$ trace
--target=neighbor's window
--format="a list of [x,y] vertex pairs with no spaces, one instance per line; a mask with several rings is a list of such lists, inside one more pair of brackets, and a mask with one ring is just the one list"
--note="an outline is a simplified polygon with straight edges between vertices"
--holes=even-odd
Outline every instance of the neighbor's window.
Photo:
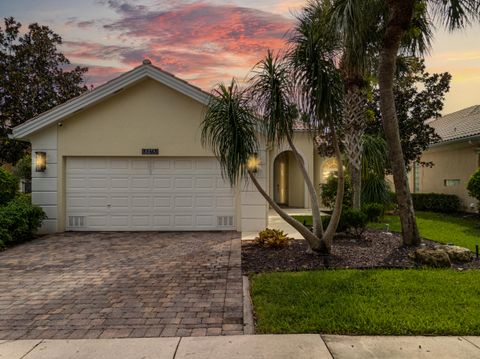
[[445,187],[449,187],[458,186],[460,183],[460,179],[445,179],[444,181],[444,185]]
[[415,161],[413,171],[414,169],[414,193],[416,193],[420,192],[420,165],[417,161],[416,163]]

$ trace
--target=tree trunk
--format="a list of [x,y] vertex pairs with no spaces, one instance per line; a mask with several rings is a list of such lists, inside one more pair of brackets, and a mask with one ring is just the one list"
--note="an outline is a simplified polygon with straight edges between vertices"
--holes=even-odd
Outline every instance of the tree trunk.
[[328,225],[322,238],[322,243],[323,247],[320,248],[320,253],[330,253],[331,249],[331,245],[339,223],[342,211],[344,192],[344,176],[343,163],[341,153],[339,146],[338,139],[336,132],[333,126],[331,126],[332,130],[332,140],[334,148],[338,171],[337,184],[337,194],[335,203],[333,211]]
[[293,152],[303,177],[309,193],[311,202],[312,212],[312,221],[313,233],[318,237],[323,237],[323,226],[321,220],[320,205],[319,207],[318,197],[314,186],[308,174],[304,164],[303,159],[294,145],[292,138],[287,133],[287,140]]
[[361,210],[361,197],[362,183],[361,168],[358,168],[349,164],[349,169],[350,181],[352,192],[352,208],[356,210]]
[[420,239],[415,217],[412,200],[409,188],[407,173],[402,149],[401,145],[398,121],[396,113],[393,85],[397,56],[402,38],[412,18],[415,0],[387,0],[387,4],[390,12],[390,16],[384,37],[380,57],[380,61],[378,73],[379,78],[380,106],[384,131],[387,141],[388,152],[393,174],[397,201],[398,202],[400,219],[402,227],[403,244],[407,245],[419,245]]
[[361,162],[363,150],[363,136],[366,128],[365,111],[366,100],[359,85],[355,83],[350,83],[347,90],[345,102],[345,108],[343,116],[344,128],[344,138],[345,150],[348,160],[353,198],[352,207],[357,210],[361,210]]
[[254,174],[250,171],[248,171],[248,175],[257,189],[269,204],[280,216],[284,220],[293,227],[306,239],[308,243],[310,248],[313,252],[320,253],[322,249],[326,246],[322,244],[323,240],[317,236],[301,223],[295,219],[290,216],[284,211],[281,208],[265,191],[258,182]]

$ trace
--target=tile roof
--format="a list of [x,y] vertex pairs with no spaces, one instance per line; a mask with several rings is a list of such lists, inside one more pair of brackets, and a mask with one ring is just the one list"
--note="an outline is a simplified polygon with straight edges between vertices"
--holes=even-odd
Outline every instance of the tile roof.
[[480,136],[480,105],[475,105],[436,119],[428,123],[432,127],[434,128],[436,132],[441,138],[441,142],[444,142],[461,139],[465,139],[476,136]]

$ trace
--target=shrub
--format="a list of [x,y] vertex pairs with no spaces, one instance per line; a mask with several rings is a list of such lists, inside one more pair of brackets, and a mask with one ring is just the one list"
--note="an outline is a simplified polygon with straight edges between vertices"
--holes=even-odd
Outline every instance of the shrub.
[[382,204],[378,203],[368,203],[363,206],[362,210],[366,215],[369,222],[378,222],[380,217],[384,214],[384,207]]
[[17,178],[29,180],[31,179],[32,159],[31,155],[27,154],[17,162],[13,168],[13,173]]
[[380,203],[386,205],[390,202],[389,189],[390,189],[388,183],[384,177],[378,176],[370,176],[367,178],[362,178],[362,192],[361,196],[362,200],[362,203]]
[[282,230],[272,229],[267,228],[259,233],[259,237],[255,238],[255,243],[261,246],[268,248],[280,248],[288,246],[292,239],[287,236]]
[[[348,210],[345,208],[343,208],[342,214],[339,221],[336,231],[337,233],[339,232],[343,232],[347,231],[348,228],[346,227],[344,222],[343,219],[343,211]],[[322,224],[324,229],[326,229],[330,221],[331,217],[332,216],[322,216]]]
[[[322,204],[326,207],[333,208],[335,203],[337,191],[337,186],[338,180],[336,176],[330,175],[326,183],[321,185],[321,194]],[[345,181],[345,189],[344,194],[343,205],[347,207],[352,207],[352,192],[349,179],[346,176]]]
[[343,210],[340,222],[343,227],[347,229],[347,231],[354,235],[356,237],[360,238],[363,234],[366,228],[368,223],[368,219],[366,214],[361,211],[350,209],[349,208]]
[[415,210],[424,211],[428,211],[446,213],[453,213],[458,211],[460,206],[460,200],[458,196],[454,195],[433,193],[413,193],[412,197],[414,208]]
[[18,188],[18,179],[12,174],[6,170],[0,167],[0,206],[4,205],[10,201],[14,198]]
[[0,240],[7,244],[10,242],[18,242],[31,239],[41,225],[42,221],[46,219],[46,215],[40,207],[31,204],[28,196],[20,196],[9,202],[6,206],[0,207]]
[[476,172],[471,176],[467,185],[467,189],[470,196],[476,198],[479,202],[480,200],[480,168],[478,168]]

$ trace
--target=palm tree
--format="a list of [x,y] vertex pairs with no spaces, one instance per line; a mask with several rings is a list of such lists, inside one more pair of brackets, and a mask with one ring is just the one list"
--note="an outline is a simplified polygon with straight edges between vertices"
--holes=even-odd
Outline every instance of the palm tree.
[[[352,4],[350,0],[339,0],[335,1],[321,0],[314,0],[309,2],[298,17],[300,25],[298,29],[308,29],[317,33],[317,37],[323,42],[321,51],[327,52],[339,62],[338,66],[341,72],[345,94],[344,106],[342,116],[343,121],[341,130],[345,153],[348,159],[350,177],[353,195],[352,207],[358,211],[361,207],[361,200],[362,178],[361,163],[363,142],[362,138],[366,128],[366,107],[370,73],[372,66],[374,48],[378,41],[378,32],[376,27],[378,20],[378,9],[371,6],[370,2],[362,1]],[[294,42],[298,40],[298,36],[294,36]]]
[[387,141],[389,157],[393,174],[396,194],[402,228],[402,235],[404,243],[408,245],[416,245],[420,243],[420,238],[414,212],[412,199],[409,188],[407,174],[400,139],[398,120],[396,113],[393,86],[397,57],[403,39],[408,36],[408,31],[414,23],[416,12],[426,12],[429,5],[434,16],[450,30],[454,30],[465,27],[471,20],[480,20],[480,0],[387,0],[386,4],[388,13],[380,53],[378,73],[380,96],[380,107],[384,131]]
[[[294,131],[294,122],[298,120],[300,106],[294,100],[299,98],[293,94],[300,92],[297,88],[297,83],[293,79],[291,66],[285,59],[274,55],[269,51],[266,57],[255,66],[248,88],[241,90],[234,79],[228,87],[221,85],[213,93],[202,124],[202,144],[211,148],[218,159],[225,176],[234,186],[245,173],[260,193],[274,210],[288,223],[294,227],[307,241],[311,251],[322,254],[330,254],[331,244],[339,220],[343,195],[343,169],[340,156],[339,174],[340,182],[336,209],[325,232],[323,231],[317,194],[303,162],[293,141]],[[259,147],[258,140],[262,135],[269,142],[279,143],[286,141],[294,154],[310,194],[314,227],[312,231],[284,211],[266,192],[261,186],[255,176],[256,166],[255,154]],[[318,108],[332,108],[335,104],[327,102],[339,100],[326,86],[324,92],[316,97]],[[303,114],[302,118],[310,124],[312,138],[318,129],[321,122],[316,120],[316,117]],[[336,147],[339,154],[339,147],[337,142]]]

